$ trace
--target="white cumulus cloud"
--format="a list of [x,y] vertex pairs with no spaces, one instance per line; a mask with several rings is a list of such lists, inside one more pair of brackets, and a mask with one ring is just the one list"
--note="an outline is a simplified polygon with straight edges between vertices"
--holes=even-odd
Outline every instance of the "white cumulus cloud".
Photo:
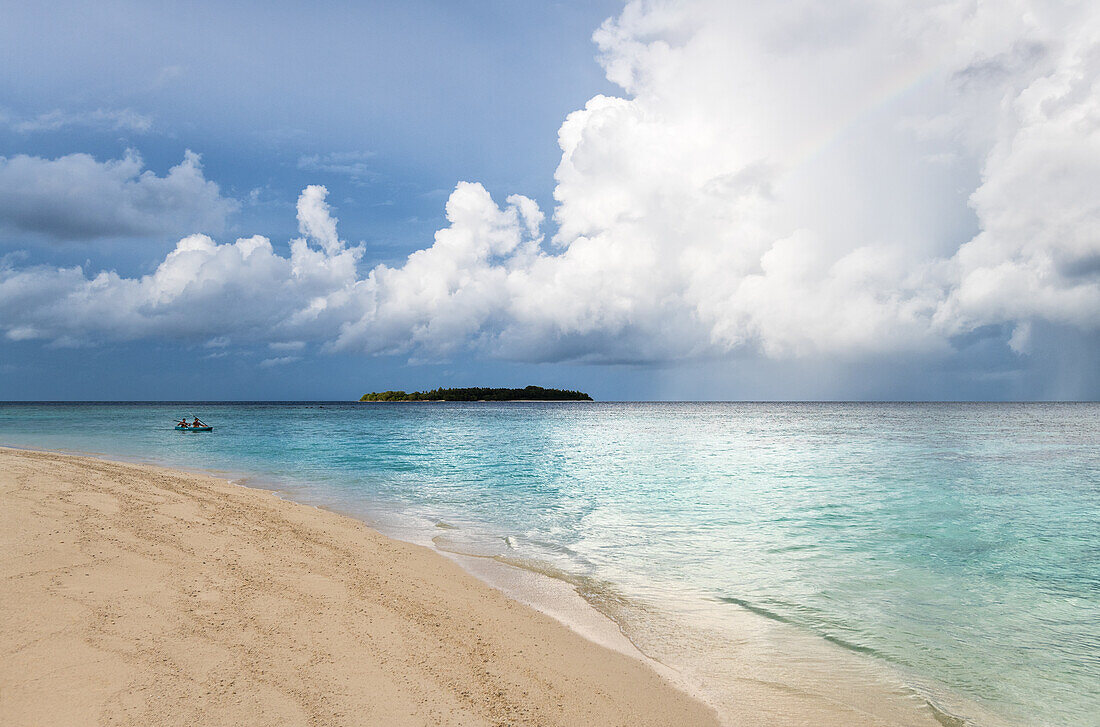
[[1026,352],[1034,323],[1049,322],[1095,331],[1100,323],[1100,6],[1085,3],[855,2],[735,3],[713,0],[633,2],[594,35],[608,78],[624,88],[624,97],[596,96],[561,124],[552,229],[533,200],[514,194],[498,204],[480,184],[459,182],[446,204],[448,226],[399,265],[358,270],[363,250],[340,241],[324,187],[308,187],[298,200],[299,238],[284,258],[261,236],[220,245],[205,235],[186,236],[151,275],[131,279],[70,269],[8,267],[0,271],[0,327],[12,339],[164,336],[193,340],[319,343],[323,349],[444,357],[462,349],[523,360],[652,361],[747,352],[773,357],[849,357],[898,352],[949,352],[956,337],[994,326],[1013,351]]
[[[312,340],[335,337],[340,323],[346,320],[347,294],[356,284],[356,263],[363,250],[327,238],[305,237],[292,241],[289,257],[276,254],[268,238],[255,236],[220,245],[204,234],[185,236],[150,275],[129,279],[108,271],[89,276],[80,268],[0,268],[0,325],[10,339],[67,338],[94,341],[158,337],[205,343],[208,347],[223,347],[233,343],[305,338],[296,332],[306,332]],[[323,201],[324,190],[310,187],[303,194],[305,212],[312,215],[313,229],[302,223],[305,230],[325,232],[332,227],[309,206],[308,199]]]

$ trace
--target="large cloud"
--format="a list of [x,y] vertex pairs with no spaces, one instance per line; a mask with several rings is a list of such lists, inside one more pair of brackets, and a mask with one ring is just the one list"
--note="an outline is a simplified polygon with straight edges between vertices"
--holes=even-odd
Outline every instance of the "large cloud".
[[84,240],[105,237],[174,236],[190,232],[221,233],[227,217],[239,207],[235,201],[221,196],[218,184],[205,179],[198,154],[187,150],[182,161],[161,178],[145,168],[141,156],[131,150],[122,159],[99,162],[88,154],[73,154],[53,159],[22,155],[0,158],[0,228],[41,234],[55,240]]
[[996,321],[1017,324],[1014,347],[1026,348],[1026,333],[1032,320],[1049,320],[1085,328],[1100,328],[1100,166],[1100,32],[1094,11],[1086,22],[1047,31],[1060,41],[1049,47],[1048,71],[1002,101],[1002,130],[984,164],[982,184],[970,198],[983,231],[961,247],[951,261],[950,294],[937,312],[937,321],[953,332]]
[[[630,93],[630,98],[596,97],[565,121],[558,136],[563,155],[556,177],[556,235],[547,253],[470,259],[446,299],[447,316],[466,315],[467,325],[448,329],[505,355],[539,359],[645,360],[753,348],[773,356],[947,350],[952,337],[992,324],[1050,320],[1094,329],[1100,322],[1100,287],[1097,128],[1097,45],[1100,19],[1093,6],[1022,4],[1013,12],[993,6],[836,3],[824,12],[818,3],[634,2],[595,34],[609,78]],[[340,338],[347,345],[391,339],[395,308],[412,319],[397,330],[418,330],[443,320],[432,308],[399,304],[429,293],[429,285],[458,277],[447,266],[446,250],[439,242],[400,270],[386,270],[374,295],[395,303],[376,307]],[[959,186],[981,173],[977,190]],[[440,262],[436,274],[424,273],[431,260]],[[976,219],[958,213],[970,204]]]
[[1024,351],[1031,324],[1046,321],[1094,330],[1100,325],[1100,186],[1100,11],[1092,5],[1019,2],[1010,8],[968,3],[734,3],[700,0],[692,2],[632,2],[594,36],[609,78],[627,91],[626,98],[596,97],[562,123],[553,239],[543,239],[544,216],[533,201],[515,194],[499,206],[479,184],[459,183],[447,204],[448,227],[399,266],[377,266],[364,276],[355,271],[362,250],[341,243],[321,187],[308,188],[298,203],[302,238],[281,258],[262,237],[220,246],[204,236],[186,237],[153,275],[134,280],[73,270],[9,269],[0,273],[0,322],[9,337],[166,336],[320,343],[331,349],[441,357],[468,346],[492,355],[529,360],[647,361],[751,351],[775,357],[949,351],[955,337],[992,327]]

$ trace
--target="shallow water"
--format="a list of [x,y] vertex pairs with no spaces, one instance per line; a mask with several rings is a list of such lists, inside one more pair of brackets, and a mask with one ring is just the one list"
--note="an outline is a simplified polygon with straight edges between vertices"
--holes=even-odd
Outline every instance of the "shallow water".
[[[89,452],[244,475],[316,503],[421,530],[441,548],[494,556],[569,579],[602,609],[620,619],[627,634],[647,652],[709,680],[721,679],[726,648],[770,649],[779,632],[855,655],[858,668],[879,666],[950,712],[973,720],[1035,725],[1100,724],[1100,680],[1100,406],[1093,404],[325,404],[236,404],[0,405],[0,444]],[[216,427],[212,434],[174,432],[172,419],[194,412]],[[764,626],[745,644],[747,613]]]

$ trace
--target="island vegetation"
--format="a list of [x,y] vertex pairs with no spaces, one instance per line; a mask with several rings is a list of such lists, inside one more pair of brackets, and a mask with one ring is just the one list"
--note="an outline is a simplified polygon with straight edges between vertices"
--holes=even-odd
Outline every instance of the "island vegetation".
[[502,388],[438,388],[423,392],[387,391],[366,393],[361,397],[360,402],[454,401],[468,402],[481,401],[593,401],[588,394],[578,391],[547,388],[536,386],[528,386],[522,389]]

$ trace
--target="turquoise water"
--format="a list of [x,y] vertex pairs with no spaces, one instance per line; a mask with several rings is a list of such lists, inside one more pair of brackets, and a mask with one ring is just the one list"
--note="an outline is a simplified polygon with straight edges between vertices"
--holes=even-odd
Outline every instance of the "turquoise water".
[[[390,514],[443,532],[444,545],[543,565],[613,597],[690,612],[694,604],[711,614],[749,610],[887,666],[946,704],[973,703],[1015,725],[1097,725],[1100,712],[1100,404],[545,404],[122,404],[116,405],[0,404],[0,444],[82,451],[247,475],[311,501],[377,518]],[[212,435],[172,431],[173,419],[193,411],[215,426]]]

